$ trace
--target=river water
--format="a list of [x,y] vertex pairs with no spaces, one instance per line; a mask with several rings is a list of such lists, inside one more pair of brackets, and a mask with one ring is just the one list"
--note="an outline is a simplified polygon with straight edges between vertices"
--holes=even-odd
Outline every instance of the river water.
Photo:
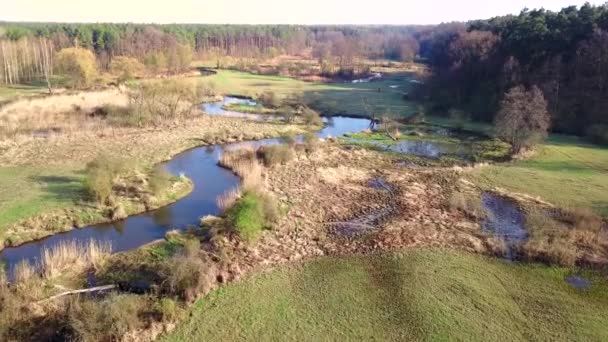
[[[232,172],[218,166],[218,161],[224,151],[246,146],[258,147],[264,145],[280,143],[280,139],[265,139],[263,140],[197,147],[179,154],[163,165],[166,170],[175,175],[183,174],[193,181],[194,189],[188,196],[174,203],[162,208],[113,222],[92,225],[75,229],[15,247],[8,247],[0,252],[0,261],[11,271],[20,261],[37,262],[40,258],[43,249],[50,249],[63,241],[74,241],[84,244],[92,239],[110,243],[114,252],[131,250],[164,237],[167,232],[174,229],[183,230],[191,226],[198,226],[201,217],[208,215],[217,215],[221,213],[216,203],[217,197],[239,185],[240,181]],[[325,127],[317,133],[320,138],[335,137],[351,132],[362,131],[370,126],[370,120],[361,118],[339,117],[325,118]],[[205,104],[203,109],[211,115],[233,115],[221,109],[224,104],[245,101],[250,105],[252,101],[233,98],[227,98],[220,102]],[[250,118],[260,118],[255,114],[246,114],[238,116]]]

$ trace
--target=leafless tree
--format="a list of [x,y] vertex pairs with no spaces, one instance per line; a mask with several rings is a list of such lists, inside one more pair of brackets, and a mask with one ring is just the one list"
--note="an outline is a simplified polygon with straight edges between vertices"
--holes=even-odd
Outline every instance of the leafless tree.
[[498,137],[504,141],[512,145],[513,152],[517,153],[526,148],[530,148],[539,142],[546,138],[550,123],[550,116],[547,109],[547,102],[544,97],[541,90],[534,85],[530,90],[526,90],[523,86],[517,86],[510,89],[505,95],[501,103],[501,107],[495,119],[496,132]]

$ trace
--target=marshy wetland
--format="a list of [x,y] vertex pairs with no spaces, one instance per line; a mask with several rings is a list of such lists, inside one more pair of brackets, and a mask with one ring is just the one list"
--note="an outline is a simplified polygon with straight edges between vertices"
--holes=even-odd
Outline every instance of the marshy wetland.
[[[513,155],[510,145],[495,137],[489,125],[421,114],[413,101],[403,97],[418,76],[402,69],[382,67],[381,77],[365,82],[320,83],[227,70],[187,79],[189,84],[204,82],[204,99],[186,114],[168,118],[136,118],[139,125],[129,126],[106,104],[68,113],[72,123],[41,137],[24,129],[1,145],[0,227],[5,247],[0,253],[8,280],[0,288],[4,309],[20,313],[0,320],[0,336],[115,339],[140,334],[135,340],[159,340],[350,339],[421,340],[454,338],[480,341],[508,336],[512,339],[603,340],[606,336],[608,237],[606,225],[606,149],[571,137],[552,136],[528,156]],[[99,166],[99,150],[138,162],[117,165],[107,197],[101,203],[87,193],[95,165]],[[128,102],[139,89],[137,84],[117,92],[116,107]],[[32,333],[33,316],[49,329]],[[376,111],[396,111],[392,116],[371,116],[367,106]],[[70,291],[100,287],[101,291],[74,295]],[[13,108],[27,108],[28,100],[14,102]],[[596,187],[586,192],[579,186],[587,181]],[[119,164],[105,155],[104,164]],[[82,102],[96,96],[81,95]],[[573,198],[571,207],[561,200]],[[534,184],[530,177],[549,187]]]

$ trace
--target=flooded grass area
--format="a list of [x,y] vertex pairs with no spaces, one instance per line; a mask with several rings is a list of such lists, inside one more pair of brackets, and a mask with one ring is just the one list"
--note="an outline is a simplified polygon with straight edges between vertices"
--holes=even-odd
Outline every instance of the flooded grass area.
[[506,245],[505,258],[511,260],[515,258],[514,252],[517,247],[527,239],[528,234],[525,228],[525,215],[519,207],[517,203],[511,200],[486,192],[482,194],[482,203],[486,213],[485,217],[481,224],[482,230],[491,234],[503,241]]
[[345,144],[351,144],[382,151],[396,153],[406,156],[419,157],[440,162],[456,164],[490,161],[500,161],[506,159],[508,155],[508,148],[505,144],[476,133],[463,131],[452,131],[442,127],[423,124],[419,125],[405,125],[390,133],[380,130],[350,134],[343,140]]

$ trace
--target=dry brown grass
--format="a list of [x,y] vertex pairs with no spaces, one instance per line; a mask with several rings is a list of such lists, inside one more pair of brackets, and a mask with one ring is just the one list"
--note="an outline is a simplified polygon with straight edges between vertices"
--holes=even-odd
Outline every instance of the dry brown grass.
[[526,226],[530,235],[529,239],[522,247],[523,254],[527,259],[538,260],[567,266],[571,266],[581,263],[608,262],[608,235],[603,227],[603,220],[587,209],[567,209],[550,211],[545,209],[531,208],[526,216]]
[[479,196],[471,194],[467,194],[462,192],[455,191],[450,194],[447,200],[449,209],[460,211],[471,217],[476,218],[485,218],[488,214],[487,210],[484,207]]
[[78,271],[91,266],[98,267],[111,252],[112,248],[110,242],[100,242],[92,240],[84,244],[73,241],[62,242],[50,249],[43,249],[40,265],[41,272],[46,279],[55,277],[67,270],[74,271]]
[[20,100],[0,108],[0,139],[7,138],[12,138],[20,134],[30,135],[34,133],[42,135],[47,135],[55,133],[85,130],[97,131],[105,125],[102,119],[90,116],[94,109],[104,104],[109,104],[117,106],[127,106],[128,98],[126,94],[117,89],[56,95],[42,98]]
[[241,196],[241,192],[239,188],[237,188],[229,190],[219,197],[218,197],[216,201],[218,206],[222,212],[228,209],[233,206],[240,197]]
[[37,275],[35,267],[26,261],[22,261],[15,266],[14,271],[14,279],[16,283],[25,283],[29,281]]

